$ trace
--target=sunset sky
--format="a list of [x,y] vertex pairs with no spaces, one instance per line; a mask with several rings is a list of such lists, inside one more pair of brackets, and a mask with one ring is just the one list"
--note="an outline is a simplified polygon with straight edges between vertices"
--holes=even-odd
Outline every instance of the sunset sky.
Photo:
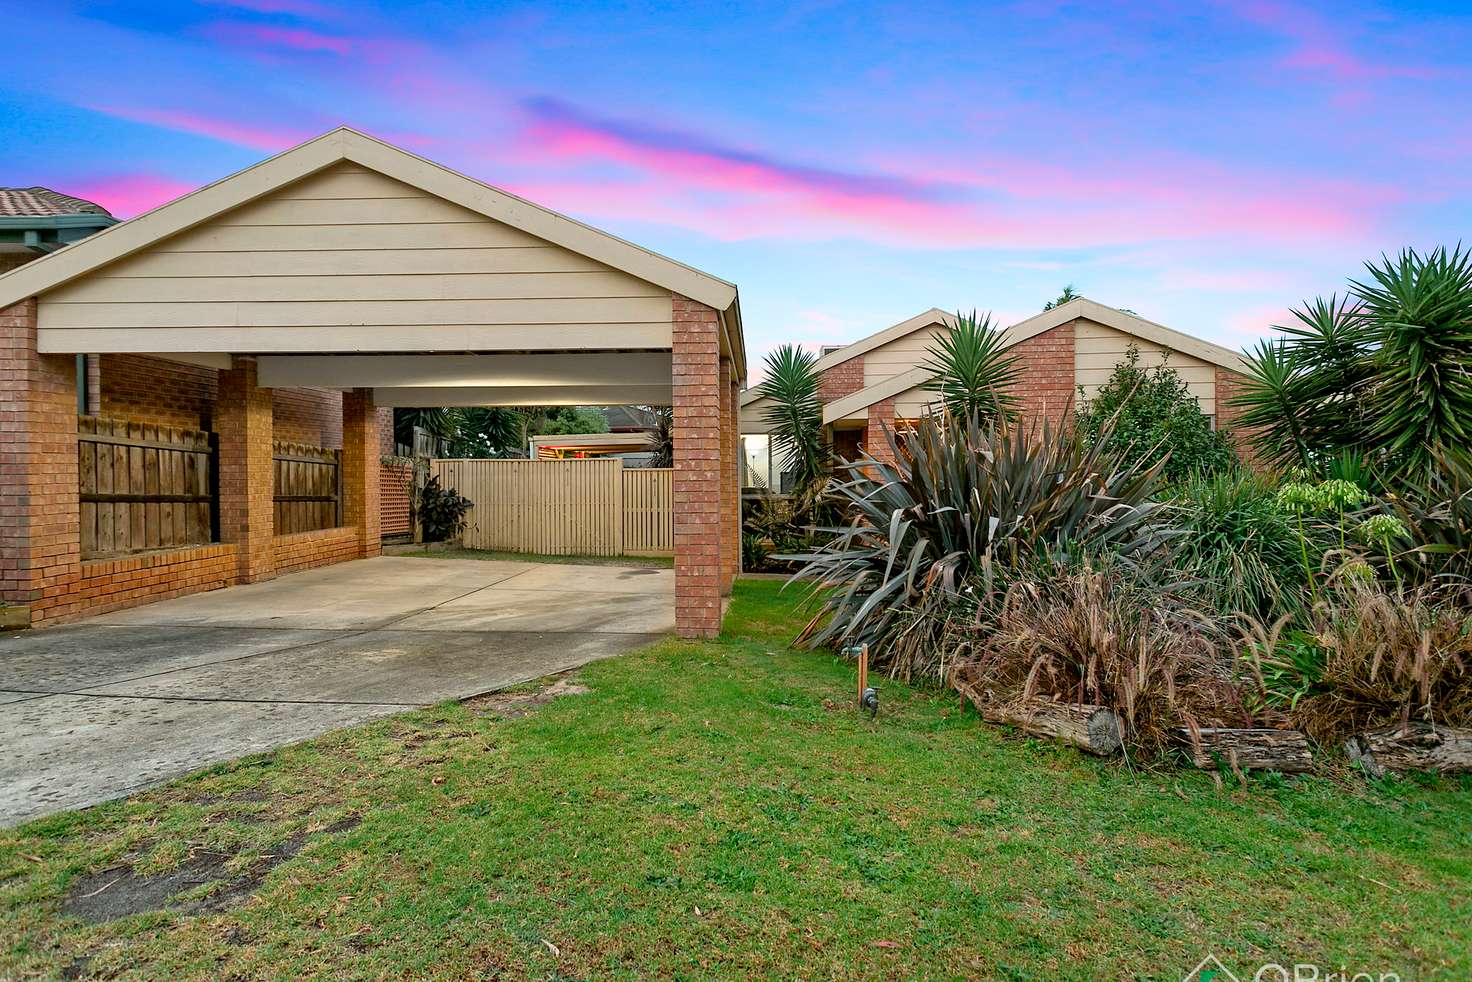
[[0,107],[0,184],[53,186],[131,216],[340,124],[350,125],[740,284],[752,361],[781,340],[822,344],[853,340],[930,307],[990,310],[1008,324],[1035,312],[1067,282],[1088,296],[1236,348],[1255,339],[1303,297],[1340,288],[1379,252],[1472,238],[1472,4],[1459,2],[1384,4],[1207,0],[1191,3],[838,4],[351,3],[346,0],[224,0],[70,3],[6,3]]

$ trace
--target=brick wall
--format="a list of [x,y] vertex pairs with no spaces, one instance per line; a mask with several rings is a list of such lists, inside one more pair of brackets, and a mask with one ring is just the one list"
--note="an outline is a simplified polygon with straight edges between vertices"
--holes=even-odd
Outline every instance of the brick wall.
[[27,251],[25,252],[0,252],[0,273],[8,272],[36,258],[40,258],[40,254]]
[[81,603],[75,596],[81,571],[76,432],[76,361],[72,355],[41,355],[36,352],[36,304],[32,298],[0,311],[0,443],[0,602],[29,605],[32,623],[76,612]]
[[274,575],[274,511],[273,488],[274,481],[272,407],[271,390],[258,388],[255,358],[235,358],[235,369],[219,373],[219,388],[215,428],[218,438],[219,529],[221,541],[238,545],[239,581],[248,583]]
[[1232,444],[1244,461],[1254,466],[1262,466],[1262,461],[1253,453],[1248,440],[1253,431],[1249,428],[1237,427],[1235,422],[1241,411],[1230,403],[1234,396],[1238,394],[1246,381],[1243,376],[1218,365],[1214,367],[1216,422],[1218,429],[1226,431]]
[[342,449],[342,397],[339,391],[316,389],[273,389],[273,413],[275,440],[279,441],[301,443],[331,449]]
[[1012,350],[1019,358],[1022,376],[1012,390],[1019,397],[1022,420],[1031,421],[1045,417],[1055,423],[1060,421],[1071,411],[1076,391],[1075,342],[1075,322],[1068,322],[1019,343]]
[[359,558],[358,533],[356,528],[346,527],[320,530],[274,537],[273,546],[275,573],[281,575]]
[[345,392],[342,400],[343,446],[341,457],[341,476],[343,525],[354,527],[359,557],[365,558],[378,555],[381,547],[380,500],[380,465],[381,457],[377,423],[378,419],[371,389],[360,388]]
[[103,416],[176,427],[209,430],[213,428],[213,413],[217,384],[215,369],[170,362],[138,355],[104,354],[99,357],[99,380],[100,407]]
[[80,608],[72,616],[97,614],[232,585],[236,582],[236,547],[227,543],[82,563],[79,594]]
[[[100,356],[97,385],[101,415],[163,425],[212,430],[218,385],[217,370],[137,355],[105,354]],[[334,449],[342,448],[341,395],[334,390],[306,389],[272,389],[274,439]]]
[[721,597],[722,584],[720,526],[722,513],[721,444],[719,353],[719,326],[717,312],[708,306],[678,295],[673,295],[673,430],[675,454],[673,482],[676,630],[681,637],[712,637],[719,633],[722,612]]
[[821,373],[819,392],[821,401],[826,404],[864,388],[864,357],[860,355],[832,367]]

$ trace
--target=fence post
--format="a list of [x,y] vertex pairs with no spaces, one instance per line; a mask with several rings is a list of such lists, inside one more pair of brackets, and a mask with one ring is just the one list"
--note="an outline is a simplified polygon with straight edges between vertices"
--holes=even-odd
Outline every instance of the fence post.
[[624,466],[622,458],[614,458],[615,466],[612,470],[615,490],[613,497],[613,513],[609,518],[615,529],[615,556],[621,556],[625,555],[625,521]]

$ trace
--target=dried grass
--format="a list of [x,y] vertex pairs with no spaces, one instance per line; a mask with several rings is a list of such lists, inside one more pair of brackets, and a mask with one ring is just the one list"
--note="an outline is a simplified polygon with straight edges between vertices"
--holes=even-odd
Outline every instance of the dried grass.
[[994,619],[986,625],[976,623],[963,643],[970,656],[957,670],[973,686],[998,703],[1041,697],[1108,707],[1123,719],[1127,746],[1138,752],[1155,753],[1171,742],[1171,729],[1249,725],[1250,716],[1231,668],[1234,660],[1227,631],[1218,622],[1179,603],[1174,596],[1138,581],[1125,570],[1106,565],[1019,581],[1008,589]]

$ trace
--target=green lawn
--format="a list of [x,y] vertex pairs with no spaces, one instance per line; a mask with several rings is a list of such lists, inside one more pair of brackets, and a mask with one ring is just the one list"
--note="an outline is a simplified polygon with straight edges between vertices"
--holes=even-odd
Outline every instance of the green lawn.
[[[327,978],[771,978],[1178,979],[1211,950],[1246,981],[1264,960],[1399,973],[1400,979],[1472,977],[1472,781],[1255,780],[1246,790],[1193,771],[1140,771],[1003,734],[948,697],[884,682],[877,724],[850,709],[853,669],[827,655],[786,650],[797,619],[775,582],[742,582],[722,640],[706,643],[668,641],[577,674],[592,691],[510,710],[455,704],[404,715],[207,771],[133,799],[0,832],[0,978],[63,973],[167,979],[317,976]],[[61,910],[94,910],[161,883],[210,879],[162,910],[91,924]]]

